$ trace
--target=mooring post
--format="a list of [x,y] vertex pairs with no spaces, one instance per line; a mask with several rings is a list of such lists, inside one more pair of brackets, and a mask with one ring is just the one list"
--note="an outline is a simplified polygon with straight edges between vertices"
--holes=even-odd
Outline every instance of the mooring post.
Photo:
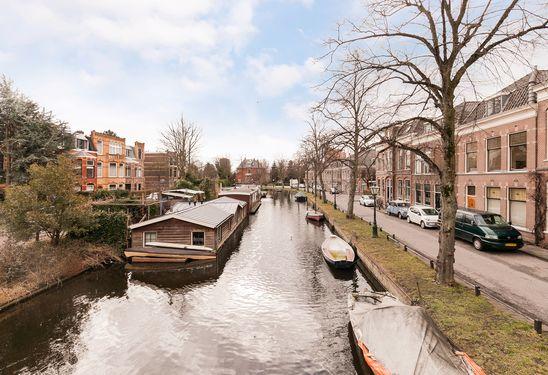
[[481,290],[480,286],[476,285],[474,286],[475,296],[480,296],[481,292]]
[[406,251],[407,251],[407,245],[404,244],[403,246],[403,250]]
[[430,268],[434,269],[434,261],[432,260],[429,261],[430,267]]
[[534,328],[537,334],[542,334],[542,321],[539,319],[535,319],[534,322]]

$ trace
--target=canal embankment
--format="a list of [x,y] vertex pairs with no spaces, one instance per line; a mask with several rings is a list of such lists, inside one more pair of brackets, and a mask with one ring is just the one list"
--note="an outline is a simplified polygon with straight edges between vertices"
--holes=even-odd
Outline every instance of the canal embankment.
[[405,302],[421,304],[451,341],[458,347],[470,355],[487,373],[500,374],[536,374],[544,372],[547,365],[546,356],[548,341],[545,335],[539,335],[532,329],[531,324],[520,320],[482,295],[476,296],[473,291],[460,284],[452,287],[439,285],[435,281],[435,271],[417,257],[403,250],[385,238],[372,238],[370,225],[358,218],[349,220],[344,213],[334,209],[330,203],[323,204],[318,199],[318,207],[336,231],[356,248],[360,259],[368,269],[383,285],[386,289]]
[[43,241],[22,243],[5,240],[0,251],[0,312],[39,294],[89,270],[96,268],[113,261],[120,261],[119,251],[112,246],[88,243],[80,240],[65,240],[58,246],[52,246],[49,242]]

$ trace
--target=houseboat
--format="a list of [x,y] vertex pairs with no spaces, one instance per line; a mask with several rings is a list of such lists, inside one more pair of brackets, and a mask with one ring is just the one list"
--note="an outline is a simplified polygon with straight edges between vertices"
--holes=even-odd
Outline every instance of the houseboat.
[[223,188],[219,193],[219,197],[228,197],[236,199],[247,203],[247,209],[249,214],[254,214],[259,208],[261,204],[261,191],[259,186],[249,185],[239,185],[239,186],[227,188]]
[[217,258],[227,242],[242,228],[248,217],[247,203],[230,197],[222,197],[214,200],[191,206],[183,203],[174,205],[169,213],[158,217],[131,225],[131,246],[125,251],[125,255],[131,262],[140,263],[183,263],[194,260],[209,260]]

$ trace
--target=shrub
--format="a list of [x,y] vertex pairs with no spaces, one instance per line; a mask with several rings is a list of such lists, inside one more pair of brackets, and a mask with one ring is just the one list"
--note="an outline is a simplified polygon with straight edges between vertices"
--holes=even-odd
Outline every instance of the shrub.
[[177,189],[196,189],[196,187],[193,182],[190,181],[185,179],[181,179],[177,181],[176,186]]
[[103,189],[93,192],[91,196],[93,200],[100,200],[117,199],[128,198],[129,196],[129,191],[125,190],[101,190]]
[[83,233],[71,233],[71,238],[80,238],[92,243],[109,245],[121,250],[126,247],[127,241],[127,235],[128,215],[123,212],[111,212],[99,210],[93,213],[93,219],[94,223]]

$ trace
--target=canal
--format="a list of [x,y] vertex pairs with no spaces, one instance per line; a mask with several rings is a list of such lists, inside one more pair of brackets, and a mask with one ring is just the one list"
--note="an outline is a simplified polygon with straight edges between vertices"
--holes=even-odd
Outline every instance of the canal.
[[241,374],[254,373],[287,374],[317,373],[334,374],[353,374],[355,370],[348,332],[347,293],[353,290],[362,290],[370,288],[358,270],[335,274],[323,260],[319,247],[329,230],[324,226],[317,226],[305,221],[306,204],[293,202],[288,194],[279,193],[273,199],[265,198],[257,214],[251,217],[249,224],[218,275],[209,278],[207,266],[175,273],[129,271],[123,267],[114,267],[84,274],[17,307],[0,315],[0,373],[149,374]]

